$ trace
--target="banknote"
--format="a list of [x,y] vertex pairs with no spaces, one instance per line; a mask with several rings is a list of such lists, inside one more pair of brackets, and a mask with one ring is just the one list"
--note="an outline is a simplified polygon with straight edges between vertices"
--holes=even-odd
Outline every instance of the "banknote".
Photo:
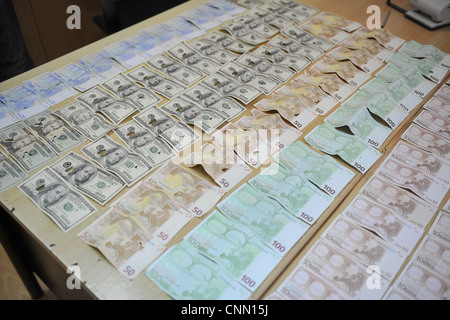
[[260,192],[277,201],[292,214],[307,223],[312,225],[324,212],[334,199],[320,190],[307,180],[301,171],[283,169],[278,163],[274,163],[262,172],[248,181],[250,185]]
[[161,37],[154,37],[145,32],[141,31],[141,32],[134,34],[129,37],[125,39],[126,43],[127,43],[133,47],[138,49],[144,57],[152,57],[161,53],[165,51],[164,43],[161,41]]
[[312,16],[319,12],[319,9],[316,8],[305,4],[299,3],[295,1],[289,0],[273,0],[272,2],[275,4],[282,6],[292,11],[299,12],[300,12],[308,17]]
[[441,88],[440,88],[436,91],[434,95],[439,98],[448,102],[450,102],[450,86],[444,85],[446,86],[441,86]]
[[358,36],[375,39],[379,44],[388,49],[393,51],[397,51],[405,42],[405,40],[395,36],[385,28],[381,28],[369,29],[365,27],[360,27],[354,34]]
[[448,200],[447,201],[445,205],[444,204],[443,210],[447,210],[445,211],[450,212],[450,199]]
[[272,94],[269,98],[263,99],[254,104],[254,107],[264,112],[274,110],[278,112],[281,116],[295,126],[298,130],[302,130],[310,124],[319,114],[319,113],[308,107],[301,100],[295,96],[291,95],[287,96],[276,94]]
[[[310,14],[307,13],[300,9],[298,10],[293,10],[293,6],[291,5],[290,7],[279,4],[276,4],[272,2],[265,2],[264,4],[260,5],[260,8],[267,11],[271,12],[277,16],[283,17],[290,20],[292,24],[293,23],[301,23],[304,21],[309,18]],[[308,7],[311,8],[313,7]]]
[[218,9],[219,11],[226,12],[228,16],[235,16],[247,11],[246,9],[235,3],[231,2],[227,0],[211,0],[206,3],[207,7],[208,6]]
[[376,149],[379,149],[390,135],[392,133],[392,129],[388,126],[380,123],[373,118],[367,108],[363,108],[355,109],[344,104],[326,118],[324,120],[335,128],[347,126],[354,135],[365,141]]
[[323,38],[318,36],[314,36],[310,33],[306,31],[299,26],[295,24],[291,24],[291,25],[281,30],[281,34],[288,38],[295,40],[302,44],[306,44],[319,49],[324,52],[331,50],[335,45],[334,43]]
[[62,119],[74,129],[80,132],[83,136],[92,141],[96,140],[108,133],[112,129],[114,125],[106,120],[103,116],[97,114],[86,105],[79,101],[75,101],[52,112],[52,114],[57,116]]
[[[206,5],[202,5],[198,7],[185,12],[179,15],[179,16],[203,30],[207,31],[214,28],[219,26],[222,23],[211,11],[215,9]],[[214,11],[216,11],[220,13],[219,9]]]
[[114,129],[114,133],[132,150],[143,156],[152,167],[156,167],[164,163],[174,157],[175,153],[167,142],[156,136],[152,132],[135,121],[131,120],[125,124],[119,126]]
[[0,129],[4,128],[12,124],[19,122],[21,120],[14,113],[9,106],[4,103],[0,100]]
[[268,95],[274,91],[281,83],[274,79],[263,74],[256,73],[253,69],[244,66],[236,62],[233,61],[228,63],[219,69],[220,72],[238,81],[240,84],[253,86],[261,91],[266,95]]
[[404,79],[407,86],[411,91],[423,98],[435,88],[436,83],[426,79],[419,70],[413,68],[409,68],[404,70],[398,70],[397,66],[392,67],[392,64],[387,64],[384,68],[379,71],[375,76],[380,80],[387,83],[392,83],[399,79]]
[[1,92],[0,95],[0,99],[3,103],[7,105],[9,109],[15,116],[21,120],[25,119],[48,109],[50,106],[48,103],[40,99],[38,95],[29,88],[23,84],[12,88]]
[[212,109],[218,111],[227,117],[226,121],[230,121],[238,116],[244,112],[246,108],[238,102],[231,98],[223,95],[213,88],[211,88],[202,83],[198,83],[191,88],[184,92],[183,96],[199,104],[204,108]]
[[384,92],[380,92],[370,95],[360,91],[358,91],[342,104],[341,107],[353,109],[355,112],[361,108],[367,108],[372,114],[376,115],[382,119],[388,125],[393,129],[399,126],[404,120],[407,116],[410,110],[403,108],[392,101]]
[[290,145],[299,138],[302,134],[298,129],[293,128],[284,122],[279,114],[272,114],[264,113],[256,109],[251,109],[251,116],[247,115],[240,118],[240,119],[234,123],[244,130],[256,129],[260,135],[265,134],[265,139],[269,144],[269,149],[272,155],[277,151],[284,149]]
[[101,50],[100,53],[110,58],[115,60],[121,64],[121,65],[127,69],[133,68],[144,62],[149,57],[146,55],[136,47],[126,40],[123,40],[112,44]]
[[449,213],[444,211],[440,211],[437,216],[435,220],[433,222],[428,232],[428,234],[444,242],[448,245],[450,245],[450,215]]
[[400,140],[395,147],[390,153],[391,157],[399,162],[403,163],[420,170],[436,179],[440,180],[448,185],[450,182],[450,165],[440,160],[431,153],[416,147],[401,140]]
[[391,55],[392,57],[393,51],[387,49],[381,46],[376,40],[367,38],[362,36],[354,35],[345,40],[340,45],[347,48],[355,50],[360,49],[364,49],[369,52],[370,55],[376,59],[381,62],[387,61]]
[[313,68],[323,73],[334,73],[349,84],[354,87],[358,87],[368,81],[372,77],[366,73],[361,71],[357,68],[349,61],[342,61],[336,60],[326,57],[325,57],[319,61],[315,64]]
[[206,257],[184,240],[168,249],[160,258],[150,265],[146,271],[146,275],[165,292],[176,300],[241,300],[248,299],[251,293],[242,286],[234,281],[231,275],[217,264]]
[[60,79],[49,71],[38,76],[24,82],[25,85],[27,86],[37,94],[38,94],[41,99],[45,100],[48,104],[52,106],[57,104],[79,93],[70,86],[66,84]]
[[425,200],[435,206],[438,206],[445,196],[448,190],[448,183],[439,180],[419,169],[396,160],[391,154],[380,166],[378,170],[379,174],[384,178],[394,184],[412,191]]
[[83,147],[81,150],[87,157],[96,162],[105,169],[117,175],[125,182],[127,186],[131,186],[145,175],[149,173],[153,168],[142,156],[131,152],[119,143],[116,142],[106,135],[101,138]]
[[367,95],[373,95],[382,92],[388,96],[390,100],[403,108],[408,112],[416,108],[422,101],[422,98],[419,94],[412,92],[407,83],[407,79],[404,77],[396,79],[393,83],[387,83],[377,78],[374,78],[358,89],[364,94]]
[[425,58],[429,59],[443,67],[449,69],[450,67],[450,55],[440,50],[432,45],[424,45],[417,42],[413,40],[406,42],[398,51],[406,54],[414,58]]
[[404,140],[420,148],[432,153],[447,163],[449,163],[450,159],[450,141],[444,138],[443,137],[425,129],[422,127],[414,123],[412,123],[406,130],[401,137]]
[[304,72],[302,76],[296,77],[295,80],[304,83],[309,84],[313,84],[318,86],[324,91],[334,98],[341,102],[348,98],[352,94],[355,92],[356,88],[348,84],[342,80],[335,74],[325,74],[321,73],[316,70],[310,68],[310,72]]
[[218,45],[223,49],[230,50],[231,52],[242,53],[248,52],[250,50],[254,49],[255,46],[247,43],[243,41],[235,39],[231,36],[227,34],[220,32],[211,32],[201,38],[201,39],[206,40]]
[[348,183],[352,180],[355,175],[352,171],[348,169],[329,156],[320,154],[314,151],[301,142],[297,141],[280,152],[274,158],[281,166],[291,172],[303,173],[310,181],[325,192],[332,197],[336,197]]
[[214,42],[202,39],[198,39],[191,43],[190,44],[193,48],[202,54],[205,58],[209,58],[221,64],[224,64],[228,62],[237,59],[238,55],[226,49]]
[[421,59],[417,59],[413,58],[402,52],[395,52],[388,60],[388,64],[399,68],[394,71],[403,70],[413,67],[416,68],[420,71],[422,75],[436,83],[440,83],[445,77],[448,69],[440,66],[435,63],[427,58]]
[[19,190],[23,192],[33,203],[51,219],[55,222],[58,227],[65,232],[70,230],[96,211],[96,208],[91,204],[89,200],[79,193],[73,190],[51,169],[46,167],[18,186]]
[[56,155],[51,146],[37,138],[27,126],[23,122],[19,122],[0,131],[0,144],[6,152],[10,154],[11,156],[26,172],[30,172],[48,162],[56,158]]
[[440,240],[430,236],[426,235],[422,240],[420,244],[416,250],[412,259],[417,264],[429,269],[430,269],[444,278],[447,279],[450,277],[450,246],[446,243]]
[[427,101],[423,107],[428,110],[429,110],[446,119],[450,119],[450,101],[447,101],[441,98],[433,96]]
[[183,239],[195,248],[201,253],[215,262],[230,273],[236,281],[250,291],[253,292],[257,289],[276,266],[281,259],[281,255],[268,248],[249,230],[240,224],[229,219],[224,216],[218,211],[214,211],[199,225],[185,236]]
[[178,82],[151,70],[144,65],[127,73],[128,76],[134,80],[144,85],[151,90],[169,99],[170,99],[178,95],[188,87]]
[[293,23],[292,22],[291,20],[285,17],[277,15],[269,11],[265,10],[258,6],[254,6],[249,10],[246,13],[247,16],[253,17],[257,19],[261,19],[264,23],[274,26],[279,29],[282,29]]
[[348,32],[330,25],[324,24],[323,20],[316,18],[318,17],[314,17],[309,19],[305,22],[301,24],[301,28],[306,31],[313,35],[327,40],[332,43],[337,44],[343,41],[352,35]]
[[290,38],[285,38],[278,35],[271,40],[267,43],[269,47],[281,49],[285,51],[289,54],[294,55],[304,56],[312,62],[320,58],[324,53],[323,51],[316,47],[309,45],[302,44],[299,42]]
[[385,295],[389,298],[391,291],[396,291],[403,295],[408,299],[415,300],[448,300],[450,297],[450,286],[447,279],[429,269],[418,264],[414,261],[410,261],[403,269],[399,276]]
[[100,89],[98,86],[84,93],[76,98],[77,100],[82,102],[91,108],[92,111],[97,112],[103,115],[116,125],[121,122],[137,111],[138,109],[134,104],[128,101],[124,100],[119,100],[104,90]]
[[362,25],[357,22],[352,21],[345,18],[333,12],[322,11],[313,17],[316,19],[320,20],[323,24],[346,31],[347,32],[351,32],[355,31],[361,27]]
[[276,90],[276,94],[281,95],[288,96],[293,95],[306,105],[313,109],[313,111],[321,115],[325,115],[339,103],[339,101],[327,94],[316,85],[312,84],[307,84],[294,80],[287,85],[285,85]]
[[212,109],[204,108],[199,104],[182,96],[178,96],[161,106],[161,109],[177,118],[185,123],[195,125],[206,133],[209,134],[227,120],[227,117],[218,111]]
[[[278,299],[282,300],[286,299],[293,300],[344,300],[345,298],[343,294],[336,288],[329,284],[330,282],[318,274],[308,268],[302,264],[300,264],[293,270],[273,294],[279,295]],[[274,299],[272,295],[270,299]]]
[[247,84],[242,84],[236,81],[232,78],[225,75],[221,73],[215,73],[202,80],[202,84],[214,90],[218,91],[221,95],[225,96],[232,97],[245,104],[249,103],[261,95],[262,92],[257,88],[254,87]]
[[50,166],[67,184],[103,206],[127,185],[122,180],[113,174],[102,169],[93,163],[73,152],[69,153]]
[[78,63],[92,73],[105,80],[109,79],[117,74],[125,71],[126,69],[118,63],[112,59],[99,52],[94,52],[89,54],[88,54],[77,60]]
[[51,114],[51,110],[47,110],[32,117],[25,119],[24,122],[34,133],[52,147],[58,156],[59,155],[86,141],[86,139],[79,133],[57,117],[56,117]]
[[[401,257],[406,259],[419,241],[424,229],[420,229],[404,219],[391,209],[373,201],[359,193],[348,206],[344,210],[341,214],[358,225],[376,234],[387,243]],[[396,276],[394,274],[390,276]]]
[[140,86],[131,79],[124,74],[120,73],[101,84],[106,89],[117,95],[119,97],[130,101],[134,104],[141,110],[142,110],[154,105],[162,100],[159,96],[152,91],[148,89],[144,88]]
[[155,241],[151,234],[146,231],[139,220],[110,209],[93,223],[84,230],[78,234],[78,237],[89,245],[98,249],[118,271],[129,279],[134,279],[165,250],[165,247]]
[[272,37],[279,32],[279,29],[268,24],[267,24],[261,19],[256,18],[248,15],[244,15],[234,19],[231,21],[234,22],[244,25],[247,29],[249,31],[255,33],[261,37],[266,38],[270,38]]
[[394,247],[390,246],[390,244],[368,230],[356,224],[342,215],[338,215],[334,220],[329,227],[322,232],[321,238],[337,247],[367,267],[373,265],[377,265],[380,269],[380,274],[389,281],[392,281],[406,259],[406,256],[399,254]]
[[360,68],[365,72],[371,74],[375,72],[375,71],[383,66],[383,62],[380,61],[370,54],[367,50],[363,48],[359,49],[349,49],[345,47],[341,46],[337,46],[337,47],[326,53],[328,54],[326,55],[336,60],[343,61],[348,60],[352,62],[356,66]]
[[181,17],[176,17],[172,19],[165,22],[163,24],[173,31],[175,36],[182,40],[188,41],[203,35],[205,34],[205,31],[199,28],[193,24],[185,20]]
[[13,161],[1,152],[0,153],[0,191],[1,193],[9,189],[17,184],[21,181],[28,177],[28,174]]
[[380,299],[387,289],[390,282],[380,276],[377,284],[379,287],[375,290],[367,285],[370,281],[370,275],[378,275],[358,261],[338,248],[322,239],[319,239],[303,257],[298,265],[314,272],[324,278],[330,286],[334,287],[344,299],[357,300],[375,300]]
[[155,42],[155,46],[157,49],[158,54],[167,50],[171,47],[183,41],[176,33],[175,30],[164,24],[156,24],[152,26],[144,29],[140,32],[144,33],[151,39]]
[[290,68],[297,72],[299,72],[306,68],[311,62],[305,57],[300,55],[287,54],[282,50],[278,48],[273,48],[262,45],[264,46],[259,46],[256,50],[251,53],[259,57],[265,58],[275,64],[281,66]]
[[261,241],[281,255],[285,255],[305,233],[308,229],[309,225],[302,221],[295,218],[277,202],[265,196],[252,187],[247,184],[244,184],[217,205],[218,210],[229,219],[246,227],[252,231]]
[[188,167],[194,167],[197,165],[201,165],[208,175],[225,191],[229,191],[242,181],[247,176],[252,172],[251,168],[240,159],[233,150],[226,145],[222,146],[218,146],[206,141],[201,147],[201,150],[192,152],[192,153],[182,160],[182,164]]
[[366,173],[370,168],[378,159],[382,154],[357,137],[346,133],[340,132],[329,124],[325,122],[323,125],[318,126],[305,136],[305,141],[314,148],[329,154],[332,155],[338,155],[346,162],[362,173]]
[[374,174],[360,190],[359,193],[372,201],[380,204],[385,207],[387,207],[394,211],[403,218],[417,227],[424,230],[426,228],[436,212],[437,208],[414,194],[389,182],[381,177],[379,174]]
[[235,151],[238,156],[250,166],[257,169],[268,159],[272,153],[269,148],[269,144],[267,141],[267,136],[266,132],[258,131],[255,129],[244,130],[241,127],[234,123],[229,123],[211,136],[210,141],[217,146],[222,146]]
[[147,109],[144,111],[133,117],[133,119],[143,127],[148,129],[156,136],[162,137],[167,141],[179,152],[192,144],[196,141],[200,139],[199,135],[185,123],[176,121],[163,111],[156,106]]
[[101,78],[91,73],[86,69],[74,63],[69,63],[63,67],[56,70],[52,73],[54,75],[70,86],[82,92],[83,92],[99,84],[102,80]]
[[180,82],[186,86],[189,86],[199,81],[204,76],[201,72],[194,69],[169,57],[164,53],[158,55],[153,57],[149,60],[147,62],[148,65],[164,74],[165,75]]
[[110,205],[113,211],[136,220],[141,224],[143,229],[150,233],[155,241],[163,245],[167,245],[180,230],[192,219],[193,215],[173,202],[169,196],[164,191],[159,188],[150,186],[144,182],[140,182],[134,187],[128,191],[116,201]]
[[219,187],[200,177],[191,170],[175,164],[171,161],[165,164],[149,177],[144,180],[149,186],[156,186],[164,190],[174,202],[191,213],[198,217],[202,216],[209,212],[224,195],[224,191]]
[[[205,56],[205,51],[211,51],[206,48],[203,48],[203,51],[198,51],[190,45],[185,42],[182,42],[167,51],[172,57],[182,62],[187,66],[207,75],[211,74],[217,71],[221,67],[221,63],[217,61],[211,57]],[[233,56],[230,52],[226,57],[231,57]],[[199,49],[203,47],[201,45]]]
[[273,78],[282,83],[285,83],[295,75],[295,72],[290,69],[276,64],[272,64],[269,60],[265,58],[259,57],[253,54],[247,53],[238,58],[236,61],[244,66],[254,70],[256,72]]

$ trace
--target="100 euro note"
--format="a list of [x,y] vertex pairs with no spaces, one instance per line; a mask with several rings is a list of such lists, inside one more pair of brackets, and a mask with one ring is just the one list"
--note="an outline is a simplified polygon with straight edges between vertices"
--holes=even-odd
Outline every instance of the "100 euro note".
[[244,226],[227,218],[217,211],[214,211],[198,226],[184,237],[184,240],[230,273],[235,281],[239,283],[251,292],[255,291],[272,271],[281,259],[281,255],[265,246],[254,234]]
[[97,210],[88,199],[76,191],[72,190],[65,181],[56,174],[51,168],[44,168],[17,187],[42,211],[51,219],[52,219],[61,230],[65,232],[70,230],[80,223]]
[[161,257],[148,267],[145,274],[165,292],[176,300],[241,300],[248,299],[251,293],[242,286],[233,280],[232,276],[217,264],[206,257],[185,241],[182,242],[170,248]]
[[165,247],[155,241],[152,235],[143,228],[142,223],[135,218],[110,209],[92,224],[84,230],[78,234],[78,237],[90,245],[98,249],[119,272],[130,279],[134,279],[152,262],[164,251]]
[[306,135],[305,140],[307,143],[313,147],[331,155],[339,155],[342,159],[362,173],[367,172],[370,168],[378,159],[382,154],[355,136],[341,132],[325,122]]

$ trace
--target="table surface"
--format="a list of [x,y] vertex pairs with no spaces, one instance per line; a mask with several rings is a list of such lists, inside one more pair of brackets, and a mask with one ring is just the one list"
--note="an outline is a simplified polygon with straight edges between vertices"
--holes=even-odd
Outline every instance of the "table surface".
[[[142,273],[133,280],[128,280],[115,269],[97,249],[89,246],[76,236],[108,210],[109,204],[127,192],[129,188],[123,190],[103,208],[96,204],[98,211],[69,232],[63,233],[55,224],[15,187],[0,195],[1,204],[15,219],[46,251],[54,259],[65,269],[69,266],[76,264],[80,267],[80,274],[84,289],[97,299],[172,299]],[[262,285],[252,294],[251,299],[262,299],[276,289],[323,230],[333,219],[353,198],[361,187],[396,144],[401,134],[417,113],[418,107],[391,135],[379,150],[384,154],[365,176],[350,168],[357,174],[320,218],[296,244],[266,279]],[[87,46],[38,67],[0,84],[0,91],[4,91],[45,72],[53,71],[89,53],[98,51],[109,45],[136,33],[147,27],[167,21],[182,13],[206,2],[206,0],[191,0],[181,5]],[[431,44],[450,54],[449,27],[434,31],[428,31],[406,18],[399,12],[393,10],[385,27],[395,35],[406,40],[414,40],[423,44]],[[300,1],[324,11],[337,13],[348,19],[365,25],[369,16],[366,12],[368,6],[375,4],[381,8],[382,21],[390,8],[383,1],[365,0],[342,0],[338,1],[324,0],[304,0]],[[168,244],[167,248],[179,242],[183,236],[204,219],[195,218]],[[303,131],[303,137],[316,126],[323,122],[323,117],[319,117]],[[196,167],[196,171],[210,181],[213,182],[202,170]],[[249,114],[253,104],[261,98],[248,105],[244,115]],[[58,109],[72,100],[67,100],[51,109]],[[260,170],[254,170],[248,179],[256,175]],[[81,145],[73,150],[79,154]],[[396,4],[408,3],[403,0]],[[231,194],[233,189],[224,196]],[[449,196],[448,193],[443,203]],[[167,101],[163,100],[160,105]]]

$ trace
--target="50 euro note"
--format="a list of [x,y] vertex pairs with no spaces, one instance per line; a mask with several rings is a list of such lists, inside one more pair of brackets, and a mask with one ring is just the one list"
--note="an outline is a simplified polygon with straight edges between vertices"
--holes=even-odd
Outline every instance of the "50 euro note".
[[312,17],[312,18],[305,22],[301,24],[302,29],[309,32],[313,35],[320,37],[329,41],[332,43],[337,44],[343,41],[352,35],[348,32],[339,28],[337,28],[329,24],[324,24],[322,20],[316,17]]
[[360,28],[361,28],[362,25],[356,22],[347,19],[335,13],[331,12],[324,11],[320,11],[317,15],[314,16],[314,18],[320,21],[324,24],[328,26],[330,26],[343,30],[347,32],[352,32]]
[[392,281],[403,264],[407,257],[397,252],[396,248],[373,233],[350,220],[346,219],[344,215],[339,215],[325,231],[321,234],[321,238],[339,248],[355,259],[367,267],[375,265],[379,267],[381,275],[389,281]]
[[88,199],[76,191],[72,190],[64,180],[58,176],[58,174],[49,168],[45,168],[40,171],[18,186],[19,190],[21,191],[63,231],[67,232],[83,221],[92,214],[97,211],[96,207],[92,205]]
[[344,104],[325,119],[325,122],[329,123],[335,128],[347,126],[354,135],[365,141],[370,145],[377,149],[379,149],[383,144],[392,132],[391,128],[376,121],[369,112],[367,108],[362,108],[354,109],[345,104]]
[[378,170],[377,170],[380,176],[394,184],[412,191],[420,197],[435,206],[438,206],[445,196],[448,190],[448,184],[440,180],[434,178],[421,170],[406,164],[400,162],[393,158],[392,153],[380,166]]
[[196,150],[182,160],[182,164],[188,167],[194,167],[197,165],[201,165],[208,175],[225,191],[229,191],[244,179],[247,175],[251,173],[252,169],[244,163],[244,161],[239,158],[233,150],[226,145],[221,146],[217,146],[206,141],[201,147],[199,151]]
[[206,257],[184,240],[169,249],[158,259],[147,268],[146,273],[147,277],[151,280],[170,296],[178,300],[243,300],[249,298],[251,292],[233,280],[232,276],[217,264]]
[[315,148],[331,155],[338,155],[346,162],[362,173],[366,173],[370,168],[378,159],[382,154],[364,142],[359,138],[355,136],[341,132],[336,129],[326,122],[319,126],[318,126],[305,136],[305,141],[314,148]]
[[262,283],[273,270],[281,259],[281,255],[268,248],[249,230],[244,226],[227,218],[217,211],[214,211],[199,225],[184,237],[183,239],[203,254],[215,262],[230,273],[235,281],[243,286],[253,293]]
[[355,33],[355,35],[372,39],[374,39],[380,44],[384,47],[390,50],[395,51],[399,49],[406,41],[395,36],[385,28],[375,29],[369,29],[365,27],[360,27]]
[[308,229],[309,225],[293,216],[277,202],[261,193],[249,185],[245,183],[217,205],[217,209],[225,216],[231,220],[248,228],[259,239],[267,246],[279,254],[283,255],[287,254],[290,250],[305,233]]
[[386,61],[393,53],[392,51],[385,48],[380,45],[376,40],[367,38],[367,37],[355,34],[341,43],[340,45],[349,49],[356,50],[360,49],[364,49],[369,52],[369,54],[380,62]]
[[301,171],[291,170],[287,170],[281,167],[278,163],[274,163],[266,169],[256,176],[249,180],[248,184],[260,192],[276,201],[293,215],[307,223],[312,225],[319,218],[332,202],[333,198],[320,190],[310,182],[306,178]]
[[395,185],[382,178],[379,174],[374,174],[361,189],[359,193],[363,195],[367,198],[385,207],[389,207],[393,211],[417,227],[423,230],[426,228],[433,217],[437,209],[437,207],[422,199],[413,193]]
[[314,184],[320,188],[332,197],[336,197],[348,183],[352,180],[355,175],[352,171],[340,164],[330,156],[326,155],[321,155],[308,147],[304,143],[297,141],[280,152],[274,158],[280,165],[288,171],[302,173]]
[[155,241],[152,235],[143,228],[142,223],[134,217],[123,214],[110,209],[93,223],[84,230],[79,233],[78,237],[89,245],[98,249],[118,271],[129,279],[134,279],[165,250],[165,247]]
[[367,50],[363,48],[359,49],[351,49],[341,46],[339,46],[326,53],[329,57],[339,61],[344,61],[348,60],[352,62],[356,66],[360,68],[365,72],[371,74],[383,66],[383,62],[379,60],[370,54]]
[[183,208],[198,217],[202,216],[209,212],[223,196],[225,192],[224,190],[197,175],[193,171],[176,164],[171,161],[162,166],[154,173],[144,180],[150,187],[157,187],[165,191],[173,201]]
[[164,190],[156,186],[151,186],[143,180],[110,205],[112,210],[122,215],[130,217],[138,221],[146,232],[150,233],[155,241],[163,245],[167,245],[173,238],[192,218],[193,214],[188,212],[175,203]]
[[[306,270],[310,270],[317,274],[327,281],[327,283],[346,299],[357,300],[375,300],[381,298],[388,288],[390,282],[376,272],[365,266],[346,253],[323,239],[319,239],[303,257],[299,263],[299,266],[303,266]],[[374,276],[379,275],[379,289],[375,290],[370,286],[367,285],[370,275]]]

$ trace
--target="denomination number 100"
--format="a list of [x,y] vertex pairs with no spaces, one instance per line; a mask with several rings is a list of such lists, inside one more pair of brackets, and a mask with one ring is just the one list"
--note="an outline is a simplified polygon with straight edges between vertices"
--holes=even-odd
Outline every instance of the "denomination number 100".
[[254,287],[256,284],[256,282],[249,277],[245,275],[244,274],[241,280],[250,287]]
[[275,239],[272,244],[272,246],[276,248],[278,251],[283,252],[287,249],[279,243]]

